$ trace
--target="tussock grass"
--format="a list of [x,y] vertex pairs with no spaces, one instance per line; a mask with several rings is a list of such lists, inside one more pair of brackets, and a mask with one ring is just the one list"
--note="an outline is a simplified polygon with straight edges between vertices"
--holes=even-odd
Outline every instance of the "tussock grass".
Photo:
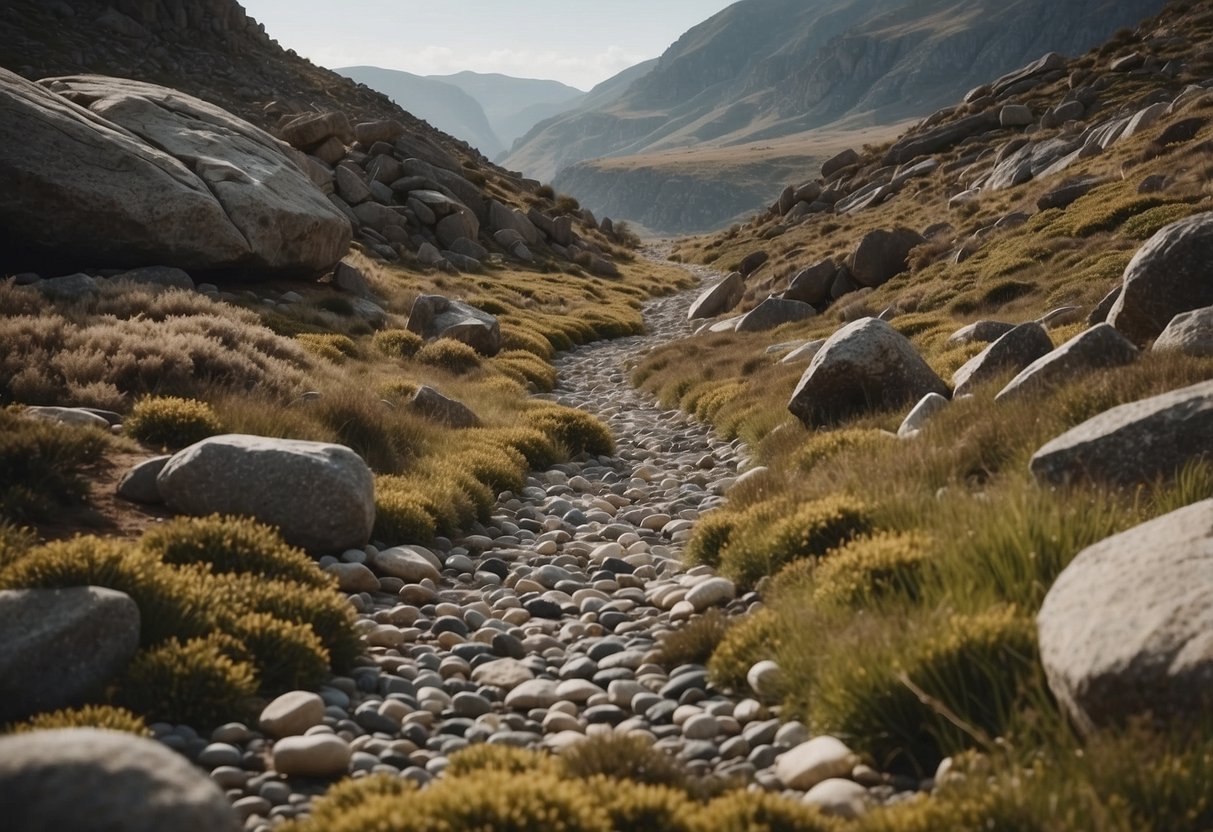
[[[84,477],[92,467],[99,462],[112,443],[104,432],[94,428],[53,424],[22,417],[16,409],[0,409],[0,524],[46,520],[52,517],[56,510],[81,498],[86,490]],[[21,535],[5,533],[4,538],[11,545],[17,544]]]
[[360,650],[352,609],[332,578],[300,551],[286,545],[276,531],[248,520],[215,517],[176,520],[152,530],[137,543],[86,537],[30,548],[0,568],[1,588],[101,586],[127,593],[139,607],[141,648],[113,689],[97,705],[120,704],[152,720],[182,721],[202,730],[249,713],[253,697],[316,684],[332,669],[348,668]]

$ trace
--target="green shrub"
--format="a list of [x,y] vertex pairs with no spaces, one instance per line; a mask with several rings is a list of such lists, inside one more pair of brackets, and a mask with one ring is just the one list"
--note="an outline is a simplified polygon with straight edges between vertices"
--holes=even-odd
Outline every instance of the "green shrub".
[[82,474],[101,459],[110,444],[108,436],[98,429],[52,424],[20,416],[18,411],[0,408],[0,521],[20,522],[46,519],[87,492]]
[[858,538],[825,557],[817,567],[814,576],[816,588],[813,596],[815,603],[857,607],[866,605],[876,599],[891,596],[918,599],[921,589],[921,573],[927,561],[927,548],[929,541],[924,535],[912,533],[878,533],[871,536]]
[[727,544],[737,524],[737,516],[727,511],[717,510],[701,516],[694,527],[692,535],[684,551],[684,559],[688,564],[709,566],[713,568],[719,568],[722,550]]
[[424,544],[432,540],[437,532],[434,516],[428,511],[428,503],[410,479],[398,476],[382,476],[376,478],[376,517],[373,537],[393,544],[416,543]]
[[490,364],[501,372],[525,385],[530,384],[540,392],[548,392],[555,388],[557,377],[556,370],[535,354],[524,350],[509,350],[498,354]]
[[10,725],[5,728],[5,733],[19,733],[48,730],[84,728],[93,728],[130,733],[140,736],[150,736],[150,731],[142,718],[128,710],[107,705],[87,705],[77,708],[64,709],[37,714],[22,722]]
[[857,428],[845,428],[841,429],[814,433],[793,455],[793,463],[803,472],[808,472],[839,454],[857,449],[867,450],[887,446],[891,439],[883,431]]
[[658,642],[657,663],[669,669],[685,664],[705,664],[711,657],[713,652],[726,636],[734,621],[719,610],[713,609],[703,615],[695,617],[679,628],[664,634]]
[[546,359],[551,357],[553,353],[553,347],[550,341],[542,335],[521,326],[503,323],[501,327],[502,345],[503,350],[512,351],[525,351]]
[[[991,740],[1004,734],[1016,709],[1034,684],[1040,684],[1033,620],[1009,606],[971,615],[953,615],[924,634],[919,634],[858,656],[854,650],[840,650],[820,659],[809,702],[815,728],[849,737],[857,748],[870,752],[883,767],[895,765],[929,773],[943,756],[975,744],[983,735]],[[963,729],[948,718],[951,714],[963,721]]]
[[485,429],[484,435],[491,441],[499,445],[513,449],[522,455],[529,470],[543,470],[558,461],[559,455],[550,437],[539,429],[530,427],[512,427],[506,428]]
[[748,690],[747,674],[752,666],[760,661],[776,658],[778,648],[786,630],[783,623],[771,608],[763,608],[743,618],[731,627],[714,651],[708,665],[709,674],[715,685],[741,691]]
[[450,338],[440,338],[424,345],[416,355],[416,360],[420,363],[439,368],[456,375],[462,375],[478,368],[481,363],[481,358],[474,348],[468,345]]
[[737,527],[721,551],[720,572],[742,586],[752,586],[763,577],[774,574],[787,564],[799,558],[819,557],[857,535],[870,530],[872,523],[866,507],[856,500],[839,496],[800,503],[784,500],[756,504],[742,513]]
[[310,625],[281,620],[268,613],[248,613],[235,619],[226,631],[239,641],[244,653],[240,655],[256,668],[262,686],[271,690],[310,689],[323,681],[330,668],[330,655]]
[[184,643],[171,639],[160,646],[142,651],[132,660],[126,671],[118,696],[123,704],[153,720],[179,721],[203,731],[225,722],[251,715],[251,699],[258,691],[258,682],[253,665],[232,659],[230,642],[226,638],[213,636],[191,640]]
[[604,423],[585,411],[546,403],[533,405],[525,414],[527,424],[541,431],[573,455],[584,453],[595,455],[608,455],[614,452],[614,441],[609,429]]
[[200,518],[179,517],[151,529],[140,539],[140,547],[165,563],[177,565],[207,564],[217,573],[249,574],[266,578],[286,580],[321,588],[335,587],[335,580],[321,569],[311,557],[301,550],[286,544],[278,530],[251,519],[212,515]]
[[201,401],[176,397],[146,397],[137,402],[123,424],[125,434],[149,446],[179,449],[191,445],[208,437],[224,433],[224,426],[209,404]]
[[818,809],[769,792],[737,790],[730,792],[711,801],[700,810],[698,828],[706,832],[837,832],[844,828],[841,823],[826,816]]
[[380,352],[390,357],[407,359],[414,357],[424,344],[424,339],[413,331],[402,329],[386,329],[375,333],[372,339],[373,346]]
[[451,755],[445,774],[452,777],[459,777],[489,772],[515,775],[520,774],[535,774],[550,775],[559,773],[559,768],[554,757],[549,754],[531,750],[501,745],[481,744],[471,746]]
[[462,830],[480,830],[496,832],[610,832],[609,819],[580,785],[550,776],[518,775],[487,771],[472,777],[453,777],[441,779],[420,792],[391,793],[392,787],[372,781],[369,787],[362,787],[363,779],[342,792],[340,809],[330,808],[326,798],[318,799],[311,819],[283,826],[291,832],[458,832]]
[[684,788],[688,782],[686,770],[676,759],[664,751],[654,747],[647,738],[634,734],[618,734],[612,733],[594,736],[570,746],[559,758],[561,769],[565,777],[584,778],[600,775],[616,780],[626,780],[638,783]]
[[348,358],[358,356],[358,348],[354,341],[347,336],[334,333],[304,333],[293,336],[295,340],[307,350],[313,354],[335,363],[342,363]]
[[594,796],[596,805],[604,807],[610,818],[611,829],[615,832],[697,832],[696,818],[699,807],[684,791],[666,786],[648,785],[602,777],[593,777],[583,783]]

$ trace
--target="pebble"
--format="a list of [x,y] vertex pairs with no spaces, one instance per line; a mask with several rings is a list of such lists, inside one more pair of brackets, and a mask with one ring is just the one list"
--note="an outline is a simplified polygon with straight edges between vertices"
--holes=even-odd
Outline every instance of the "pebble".
[[[544,398],[594,413],[609,425],[618,443],[612,457],[584,457],[529,476],[523,489],[501,494],[489,518],[458,539],[351,550],[326,563],[357,610],[368,656],[349,676],[330,678],[318,693],[288,693],[267,705],[254,732],[236,722],[215,730],[210,743],[167,726],[153,726],[157,737],[212,764],[212,780],[228,791],[238,812],[259,829],[305,813],[317,789],[295,778],[331,779],[376,771],[426,784],[442,773],[457,750],[481,742],[560,751],[597,734],[623,731],[649,738],[699,777],[727,778],[774,790],[810,791],[824,809],[846,816],[847,806],[867,806],[886,781],[860,772],[850,751],[832,737],[811,739],[803,724],[778,720],[763,702],[780,679],[775,663],[756,664],[747,678],[753,690],[731,695],[713,688],[703,665],[662,668],[651,659],[663,633],[711,608],[742,615],[756,600],[707,567],[685,568],[679,558],[699,516],[723,504],[723,495],[751,466],[744,443],[720,440],[709,427],[680,412],[668,411],[628,384],[631,363],[653,345],[691,334],[685,315],[698,290],[654,300],[645,308],[647,335],[597,342],[556,357],[559,386]],[[831,783],[854,770],[864,775],[864,785],[844,778],[851,791]]]

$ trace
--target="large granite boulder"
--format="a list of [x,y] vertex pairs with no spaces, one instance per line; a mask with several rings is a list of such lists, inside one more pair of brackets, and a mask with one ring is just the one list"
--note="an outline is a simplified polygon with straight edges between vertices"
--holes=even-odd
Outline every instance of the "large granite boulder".
[[908,255],[911,249],[924,242],[924,237],[909,228],[898,227],[890,230],[878,229],[870,232],[863,237],[853,255],[850,267],[851,275],[861,286],[878,287],[908,268]]
[[1069,381],[1089,371],[1126,365],[1136,360],[1139,354],[1137,348],[1107,323],[1097,325],[1084,331],[1057,348],[1028,365],[997,394],[996,401],[1007,401],[1026,394],[1046,390]]
[[76,587],[59,589],[0,590],[0,631],[6,634],[0,642],[0,724],[23,719],[35,713],[80,705],[103,692],[106,685],[122,672],[138,648],[140,636],[140,612],[133,599],[121,592],[99,587]]
[[788,409],[808,427],[824,426],[851,415],[879,408],[899,406],[918,401],[929,393],[950,394],[947,386],[921,357],[910,342],[887,323],[875,318],[865,318],[843,327],[834,334],[814,357],[791,397]]
[[1196,357],[1213,357],[1213,306],[1177,314],[1153,343],[1152,352],[1177,352]]
[[142,82],[98,76],[50,79],[36,85],[0,68],[0,180],[6,184],[0,196],[0,251],[11,268],[23,262],[71,267],[169,265],[188,269],[229,271],[235,276],[314,276],[327,271],[346,253],[351,239],[350,222],[292,160],[284,143],[217,107],[174,90]]
[[757,332],[773,329],[786,323],[804,320],[816,316],[816,310],[807,303],[775,297],[769,297],[747,313],[738,321],[735,332]]
[[55,830],[59,832],[164,832],[238,832],[242,827],[226,796],[212,780],[184,757],[156,741],[124,733],[89,729],[72,729],[19,734],[0,738],[0,807],[6,828],[14,830]]
[[1213,257],[1213,211],[1185,218],[1162,228],[1142,246],[1127,266],[1123,276],[1123,288],[1106,320],[1139,345],[1158,336],[1177,314],[1213,305],[1213,274],[1207,265]]
[[157,477],[157,486],[166,504],[176,512],[193,515],[226,514],[249,516],[278,527],[288,542],[316,554],[331,554],[366,545],[375,520],[374,475],[361,457],[343,445],[232,434],[207,438],[175,454]]
[[1213,652],[1209,640],[1213,629],[1213,500],[1204,500],[1099,542],[1080,552],[1049,590],[1037,618],[1041,658],[1053,693],[1079,726],[1087,730],[1124,723],[1133,716],[1146,714],[1181,725],[1199,724],[1213,708]]
[[704,291],[689,308],[687,318],[691,320],[714,317],[729,312],[740,302],[744,293],[745,284],[741,272],[733,272]]
[[1058,485],[1084,479],[1126,486],[1173,478],[1189,461],[1213,458],[1213,380],[1110,409],[1075,427],[1047,443],[1031,459],[1031,470],[1038,479]]
[[782,298],[803,302],[819,308],[828,303],[831,290],[839,270],[834,261],[827,258],[797,273],[791,280],[788,287],[782,294]]
[[1000,337],[958,369],[953,375],[954,395],[959,396],[971,393],[973,389],[1003,374],[1017,373],[1036,360],[1053,350],[1053,344],[1042,324],[1030,322],[1016,327]]
[[462,302],[435,295],[421,295],[416,298],[410,312],[406,328],[427,339],[443,337],[461,341],[487,356],[497,355],[501,348],[501,339],[499,322],[495,316]]

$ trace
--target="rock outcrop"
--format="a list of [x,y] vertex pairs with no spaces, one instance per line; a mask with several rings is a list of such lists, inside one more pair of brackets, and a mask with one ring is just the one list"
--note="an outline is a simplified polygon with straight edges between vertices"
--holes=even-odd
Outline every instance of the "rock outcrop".
[[1140,344],[1158,336],[1177,314],[1213,305],[1213,279],[1207,266],[1213,255],[1213,213],[1203,213],[1177,221],[1159,230],[1134,256],[1124,273],[1122,290],[1109,315],[1108,322],[1132,340]]
[[1003,374],[1018,373],[1035,361],[1053,350],[1053,343],[1040,323],[1030,322],[1016,327],[1000,337],[958,369],[953,376],[954,396],[968,395],[976,387]]
[[469,345],[482,354],[489,356],[497,355],[501,348],[500,325],[495,316],[462,302],[435,295],[421,295],[416,298],[410,312],[407,328],[426,339],[441,338],[451,338]]
[[210,778],[183,757],[158,742],[123,733],[90,729],[31,732],[0,738],[0,802],[6,827],[16,830],[60,830],[64,832],[105,829],[114,832],[162,832],[168,828],[182,832],[238,832],[242,827],[222,791]]
[[132,267],[168,264],[192,270],[315,276],[331,268],[346,253],[351,237],[350,224],[289,156],[286,147],[268,134],[215,106],[167,88],[141,82],[98,76],[58,77],[36,85],[0,69],[0,177],[7,183],[0,201],[0,222],[6,229],[4,253],[14,263]]
[[251,516],[262,522],[279,527],[286,541],[316,554],[332,554],[367,544],[375,520],[374,477],[366,463],[347,447],[333,444],[231,434],[208,438],[173,455],[157,478],[157,485],[166,504],[176,512],[193,515],[225,514]]
[[920,356],[908,340],[885,322],[875,318],[866,318],[843,327],[834,334],[814,357],[795,390],[788,405],[789,410],[808,427],[824,426],[855,413],[914,402],[933,392],[947,397],[949,389]]
[[1204,718],[1213,706],[1213,656],[1208,639],[1213,629],[1213,500],[1204,500],[1107,539],[1080,552],[1050,588],[1037,619],[1042,661],[1053,693],[1072,718],[1086,730],[1124,723],[1136,715],[1147,715],[1182,726]]
[[1086,330],[1027,366],[997,394],[996,401],[1006,401],[1023,395],[1048,389],[1067,382],[1086,372],[1129,364],[1136,360],[1139,354],[1138,350],[1109,324],[1104,323]]
[[1075,427],[1046,444],[1031,459],[1031,470],[1038,479],[1053,484],[1064,484],[1085,480],[1130,487],[1142,483],[1173,479],[1189,462],[1213,457],[1213,382],[1205,382],[1164,394],[1113,408]]
[[140,644],[140,612],[134,601],[124,593],[100,587],[75,587],[62,589],[0,590],[0,631],[6,635],[0,645],[0,724],[23,719],[35,713],[80,705],[104,692],[104,687],[123,671]]

